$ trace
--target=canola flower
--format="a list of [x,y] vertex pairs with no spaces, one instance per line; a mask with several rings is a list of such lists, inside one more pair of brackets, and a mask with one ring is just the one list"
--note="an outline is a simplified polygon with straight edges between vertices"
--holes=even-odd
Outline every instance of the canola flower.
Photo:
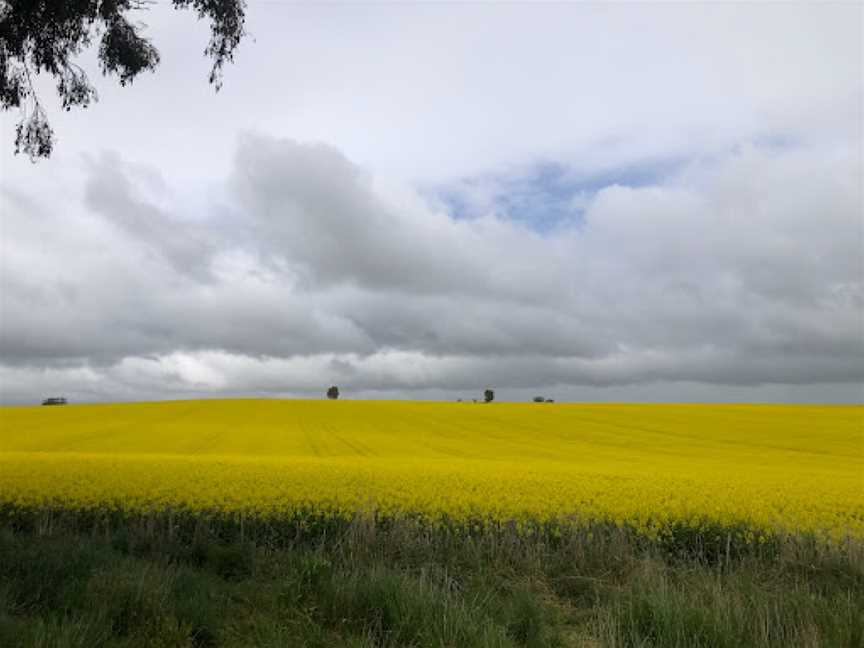
[[474,404],[413,402],[229,400],[130,404],[0,408],[0,504],[28,507],[61,506],[74,509],[108,509],[140,512],[170,509],[276,516],[311,510],[344,518],[368,510],[384,515],[418,514],[431,520],[600,521],[625,525],[653,538],[676,525],[698,528],[743,526],[772,532],[811,533],[829,540],[864,539],[864,408],[853,406]]

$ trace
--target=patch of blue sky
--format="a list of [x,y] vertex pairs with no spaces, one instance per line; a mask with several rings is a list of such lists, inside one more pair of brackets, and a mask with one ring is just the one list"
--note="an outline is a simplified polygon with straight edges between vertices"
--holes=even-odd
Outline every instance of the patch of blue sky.
[[518,171],[491,173],[465,178],[447,185],[435,187],[423,192],[429,198],[442,204],[452,218],[459,220],[475,218],[490,214],[522,224],[540,233],[548,233],[562,228],[578,227],[583,220],[584,210],[600,190],[611,186],[642,187],[660,185],[674,177],[691,164],[712,165],[748,146],[779,153],[801,146],[800,140],[791,135],[782,133],[765,133],[722,150],[701,152],[697,155],[659,157],[608,167],[588,167],[575,162],[546,161],[523,167]]
[[453,219],[471,219],[492,213],[499,217],[518,222],[540,233],[546,233],[566,227],[578,227],[582,221],[584,210],[598,191],[610,186],[644,187],[661,183],[684,166],[686,159],[670,158],[599,170],[580,169],[577,165],[549,162],[536,164],[519,173],[493,174],[469,178],[425,192],[430,198],[441,202]]

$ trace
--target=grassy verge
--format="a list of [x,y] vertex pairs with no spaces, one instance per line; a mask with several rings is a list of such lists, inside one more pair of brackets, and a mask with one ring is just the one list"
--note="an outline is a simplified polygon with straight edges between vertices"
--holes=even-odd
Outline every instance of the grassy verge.
[[732,531],[679,531],[663,542],[648,542],[613,526],[538,529],[529,536],[510,527],[427,527],[408,520],[336,522],[303,518],[278,523],[168,516],[127,517],[40,512],[8,514],[0,525],[0,646],[465,646],[678,646],[682,647],[797,646],[863,647],[864,639],[864,550],[858,542],[832,548],[803,537],[773,538],[747,548]]

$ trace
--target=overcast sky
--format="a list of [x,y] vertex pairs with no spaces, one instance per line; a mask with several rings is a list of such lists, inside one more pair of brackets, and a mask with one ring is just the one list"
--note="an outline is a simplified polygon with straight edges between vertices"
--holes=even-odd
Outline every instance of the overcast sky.
[[340,4],[322,5],[250,0],[246,37],[217,95],[207,83],[207,25],[162,3],[140,15],[162,56],[159,69],[124,88],[99,74],[93,51],[80,58],[100,91],[99,104],[63,114],[46,79],[39,86],[58,139],[52,159],[34,164],[11,152],[17,113],[3,113],[0,162],[0,402],[25,403],[60,394],[78,402],[230,395],[319,396],[334,382],[346,398],[472,398],[492,386],[500,400],[525,400],[538,393],[561,400],[784,401],[860,402],[864,396],[864,222],[862,218],[862,5],[848,4]]

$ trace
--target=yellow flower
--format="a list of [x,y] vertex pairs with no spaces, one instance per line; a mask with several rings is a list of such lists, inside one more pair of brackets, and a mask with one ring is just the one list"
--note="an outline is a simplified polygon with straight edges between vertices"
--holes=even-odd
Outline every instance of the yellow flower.
[[478,524],[512,520],[524,533],[536,533],[536,523],[606,521],[657,539],[680,525],[712,533],[719,527],[746,526],[745,541],[762,543],[773,532],[811,532],[840,543],[846,538],[864,538],[864,407],[777,406],[500,404],[470,406],[432,402],[231,400],[137,404],[0,408],[0,503],[20,507],[60,506],[143,511],[170,509],[289,515],[307,510],[347,518],[357,513],[414,514],[434,523],[474,520]]

